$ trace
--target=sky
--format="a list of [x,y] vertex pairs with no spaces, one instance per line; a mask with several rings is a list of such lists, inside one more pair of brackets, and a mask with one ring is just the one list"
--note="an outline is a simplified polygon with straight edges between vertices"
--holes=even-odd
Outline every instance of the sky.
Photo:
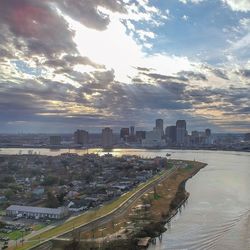
[[0,133],[67,133],[79,129],[85,129],[91,132],[97,132],[107,125],[117,131],[122,127],[134,126],[138,129],[152,130],[156,118],[163,118],[165,126],[174,125],[177,119],[186,119],[188,130],[203,130],[208,127],[217,132],[245,133],[250,131],[250,0],[74,0],[0,0]]

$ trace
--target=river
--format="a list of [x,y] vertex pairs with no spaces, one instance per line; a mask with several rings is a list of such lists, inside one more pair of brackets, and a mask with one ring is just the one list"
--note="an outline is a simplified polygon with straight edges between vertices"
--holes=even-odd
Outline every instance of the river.
[[[161,241],[157,240],[156,245],[149,246],[149,250],[166,250],[197,249],[240,250],[250,250],[250,153],[214,151],[170,150],[153,150],[131,149],[114,149],[111,153],[118,156],[125,154],[130,154],[139,155],[144,157],[165,156],[170,152],[172,159],[196,160],[208,163],[206,168],[202,169],[200,172],[187,182],[186,187],[187,191],[191,193],[186,206],[173,219],[169,225],[167,225],[168,230],[164,233]],[[29,149],[5,149],[1,148],[0,154],[13,154],[26,153],[30,150],[39,154],[56,155],[67,152],[69,150]],[[99,149],[89,149],[88,153],[97,153],[102,154],[106,153]],[[82,154],[87,153],[87,150],[70,150],[71,153],[77,153]]]

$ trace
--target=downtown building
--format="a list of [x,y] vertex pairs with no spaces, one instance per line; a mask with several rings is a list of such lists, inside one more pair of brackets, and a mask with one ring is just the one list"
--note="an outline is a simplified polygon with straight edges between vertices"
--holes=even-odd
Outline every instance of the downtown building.
[[145,147],[149,148],[160,147],[164,147],[166,144],[164,139],[162,139],[162,134],[160,130],[155,129],[152,131],[147,131],[145,137],[146,138],[142,140],[142,145]]
[[184,120],[177,120],[176,123],[176,144],[179,146],[184,146],[187,142],[187,138],[186,121]]
[[103,129],[102,128],[101,143],[103,148],[112,148],[113,146],[113,132],[111,128],[107,127]]
[[120,133],[120,139],[126,142],[127,141],[130,134],[129,128],[121,128]]
[[159,131],[161,134],[163,138],[164,135],[164,124],[163,119],[156,119],[155,124],[155,129]]
[[76,144],[83,145],[87,145],[89,142],[89,133],[87,131],[83,130],[78,130],[74,132],[74,143]]
[[167,127],[166,127],[165,131],[165,135],[166,143],[169,145],[175,145],[176,143],[176,126],[169,126]]

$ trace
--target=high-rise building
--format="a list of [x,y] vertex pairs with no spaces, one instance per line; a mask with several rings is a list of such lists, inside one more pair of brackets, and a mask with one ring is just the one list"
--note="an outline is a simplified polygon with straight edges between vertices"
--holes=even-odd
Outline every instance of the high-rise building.
[[166,141],[162,139],[162,136],[160,130],[155,129],[152,131],[147,131],[146,134],[146,138],[142,140],[142,145],[145,147],[162,147],[166,145],[165,142]]
[[211,145],[212,143],[213,145],[213,138],[212,134],[211,129],[207,128],[205,131],[205,138],[206,136],[205,140],[205,144]]
[[129,136],[129,128],[121,128],[120,133],[120,138],[124,140],[124,141],[128,141],[127,140]]
[[187,132],[186,129],[186,121],[184,120],[177,120],[176,125],[176,141],[177,145],[184,145],[186,141]]
[[134,136],[135,132],[135,128],[136,127],[132,126],[130,128],[130,135],[133,136]]
[[205,131],[205,133],[207,137],[211,136],[211,129],[207,128]]
[[89,133],[87,131],[83,130],[77,130],[76,132],[75,130],[74,137],[74,143],[76,144],[85,145],[89,143]]
[[160,131],[162,136],[164,135],[164,132],[163,119],[156,119],[155,124],[156,122],[155,129],[159,131]]
[[102,138],[101,136],[102,142],[102,146],[105,148],[112,148],[113,146],[113,132],[111,128],[107,127],[103,129],[102,132]]
[[136,137],[137,141],[141,143],[143,139],[147,138],[146,137],[146,131],[136,131]]
[[175,144],[176,142],[176,126],[168,126],[167,128],[166,126],[165,134],[166,138],[166,142],[171,145],[171,144]]
[[50,136],[50,145],[60,145],[62,140],[61,136]]

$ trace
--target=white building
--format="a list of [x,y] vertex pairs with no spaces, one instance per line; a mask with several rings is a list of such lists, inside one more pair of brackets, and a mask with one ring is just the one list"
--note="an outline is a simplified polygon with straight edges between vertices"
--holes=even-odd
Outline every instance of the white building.
[[37,207],[28,206],[10,205],[6,210],[6,215],[8,216],[15,217],[18,215],[24,217],[40,219],[42,218],[57,219],[61,219],[67,216],[68,214],[68,208],[64,207],[53,208]]
[[166,140],[162,139],[162,134],[160,130],[156,129],[152,130],[154,131],[148,131],[147,130],[145,139],[142,140],[142,145],[145,147],[161,147],[165,146],[165,141]]

